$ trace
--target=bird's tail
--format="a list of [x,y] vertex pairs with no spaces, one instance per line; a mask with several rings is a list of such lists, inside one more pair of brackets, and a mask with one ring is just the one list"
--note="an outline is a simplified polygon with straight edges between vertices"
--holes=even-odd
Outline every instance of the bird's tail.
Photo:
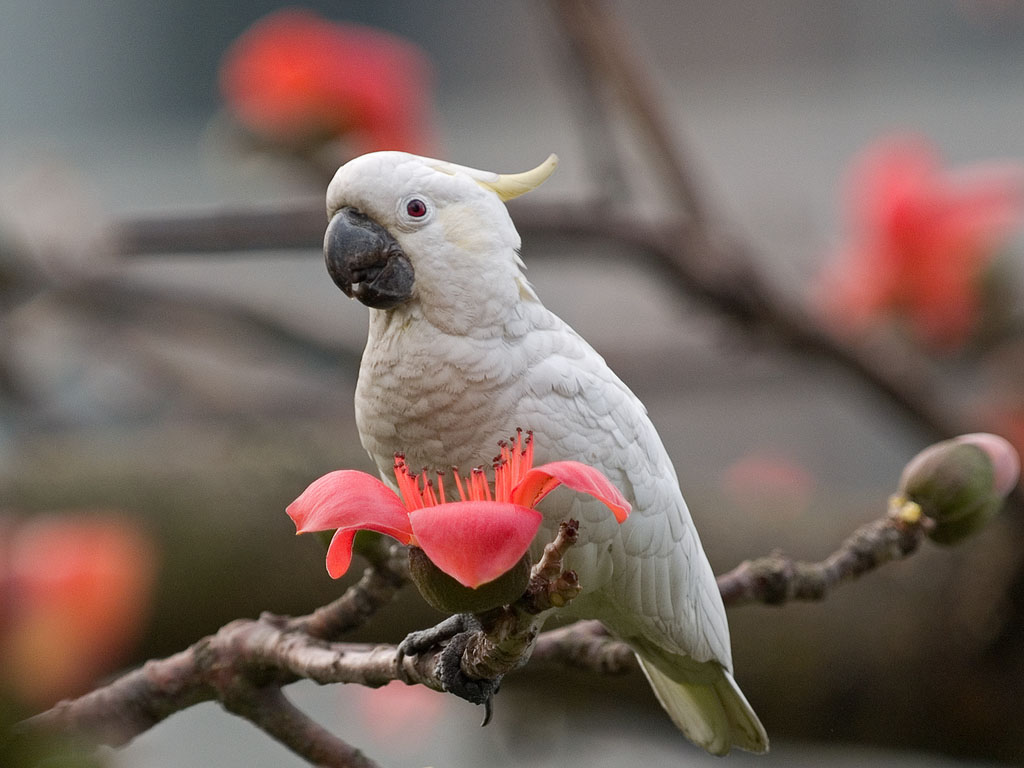
[[641,666],[662,706],[677,726],[692,741],[712,754],[725,755],[733,746],[756,753],[765,753],[768,749],[768,738],[764,728],[729,671],[717,664],[710,681],[680,681],[668,676],[650,661],[638,655]]

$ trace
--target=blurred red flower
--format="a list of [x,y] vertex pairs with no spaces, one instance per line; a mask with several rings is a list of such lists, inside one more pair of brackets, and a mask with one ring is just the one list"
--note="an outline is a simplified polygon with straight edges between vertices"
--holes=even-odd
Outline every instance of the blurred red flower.
[[861,331],[887,314],[904,317],[919,340],[938,348],[953,348],[964,343],[980,319],[980,279],[1000,248],[1024,218],[1024,166],[1009,162],[975,165],[951,172],[942,168],[935,148],[920,137],[889,137],[873,145],[854,160],[849,171],[846,193],[847,242],[823,277],[821,299],[826,319],[842,332]]
[[979,408],[976,415],[978,422],[1000,435],[1010,442],[1020,455],[1024,458],[1024,403],[997,399],[996,402],[986,404]]
[[[444,734],[439,733],[443,724],[448,697],[440,696],[434,691],[422,686],[394,681],[380,688],[372,689],[361,686],[346,686],[345,696],[354,707],[359,728],[388,749],[391,753],[412,756],[422,753],[425,741],[435,738],[443,738]],[[343,716],[351,718],[347,708]]]
[[815,478],[805,467],[795,461],[769,450],[759,450],[740,457],[724,469],[721,476],[721,484],[725,495],[734,506],[748,514],[777,519],[797,518],[809,508],[814,494]]
[[225,55],[220,74],[221,89],[229,109],[246,128],[265,139],[297,144],[342,136],[352,139],[356,153],[379,150],[429,151],[433,142],[430,101],[432,69],[426,55],[412,43],[382,30],[327,20],[305,9],[283,9],[259,20],[236,40]]
[[23,523],[6,521],[0,529],[0,660],[0,685],[29,707],[45,707],[63,697],[81,694],[100,677],[121,663],[138,638],[148,613],[154,570],[154,551],[148,538],[130,521],[115,515],[52,514],[33,518]]

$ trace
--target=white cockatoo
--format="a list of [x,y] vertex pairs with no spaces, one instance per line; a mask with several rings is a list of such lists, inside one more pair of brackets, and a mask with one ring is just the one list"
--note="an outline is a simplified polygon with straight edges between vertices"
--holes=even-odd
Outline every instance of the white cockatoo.
[[580,522],[579,542],[568,553],[566,565],[576,570],[583,592],[568,607],[575,617],[597,619],[633,648],[660,702],[678,727],[696,744],[718,755],[735,746],[758,753],[768,750],[765,730],[733,678],[729,632],[723,603],[669,458],[644,406],[585,340],[543,305],[523,273],[519,236],[503,202],[535,188],[553,172],[557,161],[553,155],[536,169],[520,174],[498,174],[390,150],[356,157],[339,169],[328,187],[325,256],[330,275],[344,293],[370,307],[369,334],[358,377],[354,408],[361,439],[386,482],[392,482],[395,453],[403,453],[408,466],[436,471],[490,464],[498,442],[520,428],[533,431],[537,462],[573,459],[601,470],[632,504],[632,514],[620,527],[598,500],[568,492],[551,494],[539,507],[545,519],[533,547],[551,541],[560,521],[572,518]]

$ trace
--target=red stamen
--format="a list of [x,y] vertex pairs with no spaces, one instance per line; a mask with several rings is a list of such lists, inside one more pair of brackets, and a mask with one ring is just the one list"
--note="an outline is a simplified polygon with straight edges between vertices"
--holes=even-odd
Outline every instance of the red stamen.
[[400,454],[396,454],[395,461],[395,472],[396,482],[399,487],[399,491],[405,505],[408,510],[418,509],[423,506],[415,479],[415,476],[410,473],[405,462],[404,456]]
[[435,495],[432,481],[428,479],[424,478],[423,499],[425,506],[437,506],[437,499]]
[[521,453],[521,446],[522,430],[517,427],[517,435],[513,438],[512,447],[510,453],[510,486],[514,486],[520,479]]
[[438,469],[437,473],[437,482],[439,495],[441,504],[445,504],[446,502],[444,486],[444,473]]
[[471,496],[471,500],[478,501],[492,501],[490,488],[487,482],[484,471],[480,466],[472,470],[471,483],[472,481]]
[[494,464],[494,491],[495,499],[499,501],[506,501],[507,499],[505,482],[507,473],[507,463],[504,459]]
[[453,466],[452,469],[454,476],[457,490],[459,495],[460,501],[467,501],[462,481],[458,468]]
[[481,497],[479,485],[479,470],[475,468],[471,472],[470,476],[468,477],[469,485],[470,500],[477,501],[481,500]]

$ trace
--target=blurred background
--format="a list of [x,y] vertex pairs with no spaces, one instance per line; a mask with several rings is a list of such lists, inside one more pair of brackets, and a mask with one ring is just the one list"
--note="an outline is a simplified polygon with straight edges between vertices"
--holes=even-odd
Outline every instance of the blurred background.
[[[480,168],[519,172],[557,151],[561,168],[530,202],[633,199],[653,214],[666,206],[627,119],[603,131],[549,3],[308,2],[311,25],[352,22],[390,33],[371,42],[390,100],[344,88],[318,96],[357,104],[339,125],[315,110],[296,122],[262,99],[260,70],[252,29],[273,36],[276,2],[0,0],[0,499],[0,675],[10,717],[84,690],[115,668],[176,652],[235,617],[307,612],[342,592],[325,574],[319,541],[297,537],[283,509],[311,480],[336,467],[371,469],[355,430],[351,403],[368,310],[340,294],[326,274],[317,227],[277,248],[138,248],[142,229],[189,241],[188,216],[219,211],[306,212],[317,221],[330,168],[379,141]],[[817,307],[822,274],[852,236],[846,183],[855,157],[887,135],[919,135],[950,168],[992,166],[1016,174],[1024,156],[1024,4],[1013,0],[926,0],[891,2],[607,2],[626,30],[633,53],[650,74],[669,124],[722,230],[749,243],[754,261],[783,296]],[[849,371],[751,336],[661,277],[640,254],[605,240],[545,236],[520,225],[530,279],[545,303],[586,337],[645,402],[669,449],[711,562],[718,573],[777,547],[809,561],[824,557],[856,526],[882,514],[905,461],[934,438]],[[731,757],[738,765],[1024,765],[1024,513],[1016,508],[955,549],[934,546],[839,590],[822,603],[731,612],[736,675],[774,740],[769,758]],[[421,690],[294,687],[296,699],[343,737],[387,765],[570,765],[673,764],[705,758],[673,731],[638,673],[611,680],[531,666],[507,680],[486,730],[472,706]],[[1024,241],[1003,222],[984,296],[1004,325],[938,346],[884,320],[857,337],[857,344],[888,349],[938,387],[936,396],[970,423],[1024,442],[1024,353],[1018,339]],[[270,739],[210,704],[180,714],[100,762],[114,767],[302,765]],[[355,639],[393,641],[439,618],[409,589],[397,605],[374,619]],[[621,190],[603,163],[609,140],[621,148],[633,186]]]

